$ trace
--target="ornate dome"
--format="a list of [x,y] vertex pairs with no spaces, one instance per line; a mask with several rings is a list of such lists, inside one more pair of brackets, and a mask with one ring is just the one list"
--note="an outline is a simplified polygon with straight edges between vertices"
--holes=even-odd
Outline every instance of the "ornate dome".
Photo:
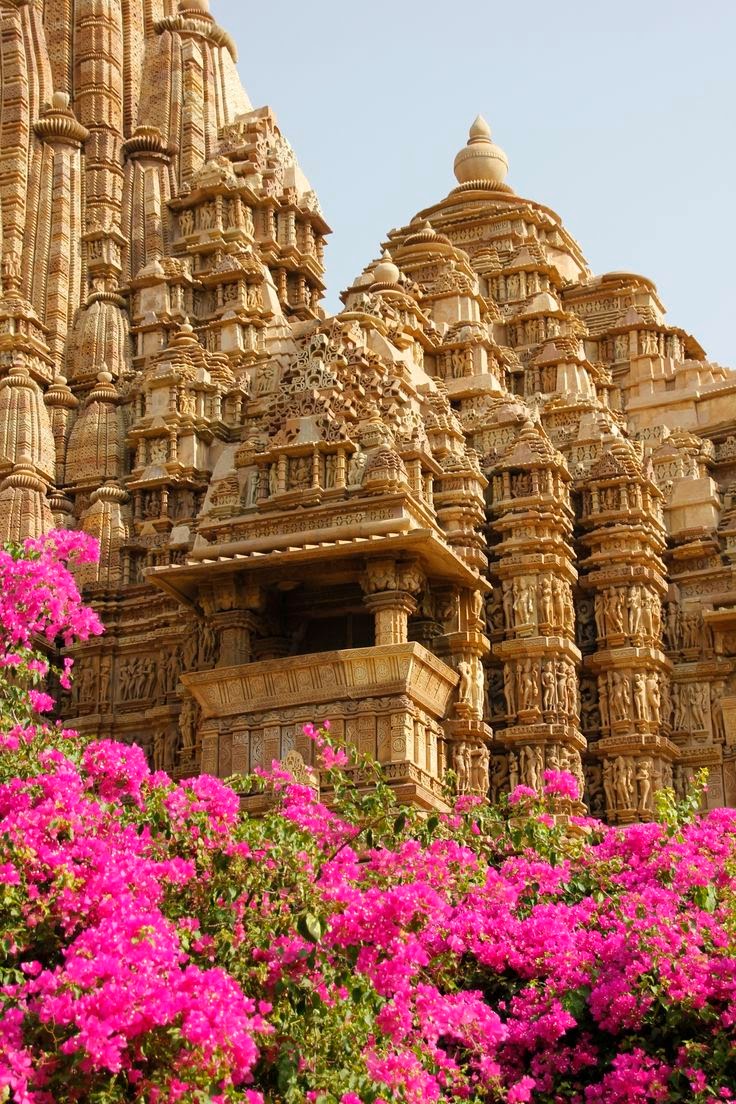
[[454,164],[455,175],[460,185],[477,181],[499,185],[504,184],[508,171],[508,160],[505,152],[491,141],[491,130],[485,119],[480,114],[471,126],[467,145],[457,154]]
[[41,391],[24,365],[18,364],[11,369],[7,377],[0,381],[0,468],[17,464],[23,455],[49,482],[55,478],[56,459],[52,429]]
[[108,480],[116,480],[121,476],[124,450],[124,429],[123,416],[119,406],[119,396],[108,371],[99,372],[97,384],[91,392],[84,408],[75,422],[69,440],[66,469],[66,480],[69,484],[98,486]]

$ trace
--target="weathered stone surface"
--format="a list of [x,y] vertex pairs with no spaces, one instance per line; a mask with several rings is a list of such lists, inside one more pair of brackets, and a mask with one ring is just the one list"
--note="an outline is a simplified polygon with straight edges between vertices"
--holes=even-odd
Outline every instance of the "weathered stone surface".
[[143,743],[156,767],[183,774],[205,769],[226,776],[281,758],[307,769],[313,755],[301,725],[326,717],[357,746],[382,760],[398,793],[427,807],[442,805],[442,777],[452,767],[460,792],[499,793],[521,782],[539,787],[548,768],[577,774],[592,810],[620,823],[648,816],[660,786],[683,788],[698,766],[710,768],[709,804],[736,802],[736,374],[709,362],[695,338],[668,322],[655,286],[643,276],[619,272],[595,277],[557,214],[511,189],[506,156],[480,117],[454,163],[458,184],[446,198],[394,231],[343,297],[344,310],[328,319],[321,307],[327,222],[270,108],[252,109],[236,75],[234,44],[201,0],[78,0],[69,19],[61,4],[0,0],[2,67],[0,373],[0,537],[16,539],[58,525],[85,528],[102,542],[102,563],[83,577],[109,631],[78,653],[78,681],[65,711],[81,729]]

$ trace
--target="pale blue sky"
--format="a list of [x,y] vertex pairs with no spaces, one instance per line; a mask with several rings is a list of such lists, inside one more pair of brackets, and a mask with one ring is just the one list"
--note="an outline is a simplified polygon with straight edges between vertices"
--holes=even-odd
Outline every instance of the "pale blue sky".
[[442,199],[453,185],[452,162],[476,113],[483,112],[510,159],[509,182],[518,193],[553,207],[579,242],[595,272],[625,269],[654,278],[673,321],[696,335],[711,358],[736,367],[736,236],[734,207],[736,166],[736,2],[732,0],[622,0],[606,4],[568,0],[555,4],[534,0],[380,0],[253,3],[249,0],[212,0],[212,12],[238,41],[240,73],[254,106],[271,105],[320,199],[333,233],[328,244],[328,309],[336,309],[340,292],[376,253],[386,230],[405,223],[420,209]]

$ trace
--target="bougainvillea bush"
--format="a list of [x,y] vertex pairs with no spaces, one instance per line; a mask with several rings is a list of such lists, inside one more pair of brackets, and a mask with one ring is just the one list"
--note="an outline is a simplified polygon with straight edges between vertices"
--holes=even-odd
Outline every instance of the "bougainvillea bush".
[[428,817],[397,807],[376,766],[356,762],[322,730],[313,732],[330,807],[276,766],[267,777],[236,780],[234,787],[271,791],[272,811],[259,821],[241,816],[235,789],[207,776],[177,784],[149,769],[139,748],[89,741],[40,718],[53,708],[41,685],[50,675],[68,683],[69,667],[52,673],[38,648],[102,631],[80,599],[70,566],[95,552],[85,537],[56,534],[0,553],[2,731],[0,747],[0,1098],[17,1102],[280,1102],[317,1104],[445,1101],[570,1102],[597,1104],[736,1099],[736,813],[726,809],[699,816],[697,792],[678,808],[671,794],[660,799],[658,822],[617,831],[593,822],[555,817],[576,794],[571,776],[549,774],[543,799],[521,787],[499,808],[461,798],[448,815]]

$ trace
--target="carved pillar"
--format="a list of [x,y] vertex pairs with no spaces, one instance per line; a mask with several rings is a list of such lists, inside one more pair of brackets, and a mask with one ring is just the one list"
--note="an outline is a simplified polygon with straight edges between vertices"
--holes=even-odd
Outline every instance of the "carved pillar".
[[575,642],[575,616],[571,589],[577,580],[572,546],[573,518],[569,490],[571,479],[563,457],[553,447],[541,426],[529,422],[491,472],[493,528],[501,539],[492,547],[496,557],[490,569],[496,589],[496,624],[491,626],[494,643],[492,655],[502,666],[493,670],[496,692],[493,705],[495,715],[505,724],[497,733],[506,750],[506,760],[493,765],[498,789],[512,789],[520,782],[540,791],[546,770],[565,770],[576,776],[582,796],[584,781],[581,757],[586,743],[580,731],[578,673],[581,656]]
[[602,784],[607,818],[613,823],[626,823],[652,817],[654,793],[670,781],[678,749],[670,739],[670,666],[662,648],[662,600],[668,591],[662,554],[665,548],[661,493],[645,472],[635,448],[627,441],[615,440],[591,469],[583,486],[582,587],[592,596],[597,650],[584,659],[591,689],[597,689],[598,709],[588,715],[599,728],[590,732],[591,750],[602,762]]
[[229,610],[214,614],[211,618],[211,624],[217,635],[219,646],[219,654],[217,666],[229,667],[251,662],[253,651],[253,638],[256,634],[258,620],[256,615],[249,611],[241,610]]
[[403,564],[388,560],[377,560],[368,563],[361,582],[364,592],[364,604],[375,615],[375,646],[402,644],[408,642],[408,619],[418,609],[414,595],[422,589],[424,581],[421,571],[413,564]]
[[379,593],[366,595],[363,602],[373,614],[375,621],[375,645],[379,646],[405,643],[408,639],[408,618],[416,611],[417,605],[413,597],[407,593],[396,589]]

